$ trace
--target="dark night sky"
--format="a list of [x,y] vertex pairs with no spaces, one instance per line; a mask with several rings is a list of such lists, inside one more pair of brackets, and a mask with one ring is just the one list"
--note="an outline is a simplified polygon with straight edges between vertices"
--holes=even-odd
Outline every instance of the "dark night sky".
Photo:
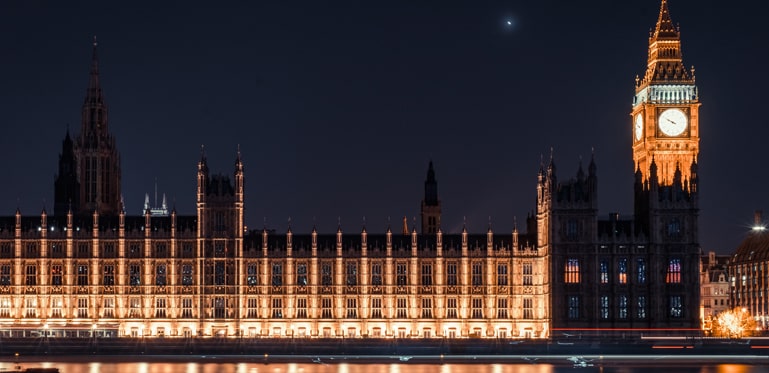
[[[52,210],[54,176],[65,130],[80,131],[80,110],[87,86],[92,36],[98,36],[101,80],[110,112],[110,129],[116,137],[122,158],[123,193],[129,214],[140,214],[145,191],[152,193],[154,180],[181,214],[194,214],[195,169],[203,143],[212,171],[232,174],[238,143],[246,166],[246,224],[254,229],[266,224],[283,233],[291,216],[293,232],[310,232],[314,218],[321,233],[334,232],[339,217],[346,232],[359,233],[364,215],[370,232],[383,232],[390,216],[397,230],[402,216],[418,216],[428,160],[434,160],[443,202],[443,231],[459,232],[465,215],[469,231],[484,232],[490,215],[495,233],[510,234],[515,216],[520,223],[534,207],[536,175],[541,156],[548,157],[552,146],[561,181],[574,176],[581,158],[586,166],[594,147],[598,168],[601,217],[615,211],[628,218],[632,212],[631,107],[635,77],[645,71],[649,31],[657,20],[659,0],[532,1],[389,1],[68,2],[8,0],[0,2],[0,101],[2,180],[0,184],[0,214],[11,215],[18,206],[26,216]],[[670,0],[671,17],[681,26],[685,65],[695,65],[701,100],[700,239],[703,250],[729,254],[747,233],[755,209],[769,210],[765,148],[769,134],[763,90],[769,87],[769,38],[761,2],[719,5],[693,0]]]

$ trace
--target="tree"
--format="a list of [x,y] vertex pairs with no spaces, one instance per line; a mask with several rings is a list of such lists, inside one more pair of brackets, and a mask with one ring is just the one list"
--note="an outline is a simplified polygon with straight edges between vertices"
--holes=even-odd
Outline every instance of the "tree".
[[755,320],[749,312],[744,308],[735,308],[730,310],[724,311],[717,315],[714,320],[712,329],[713,335],[718,337],[739,338],[750,336],[755,331],[756,325]]

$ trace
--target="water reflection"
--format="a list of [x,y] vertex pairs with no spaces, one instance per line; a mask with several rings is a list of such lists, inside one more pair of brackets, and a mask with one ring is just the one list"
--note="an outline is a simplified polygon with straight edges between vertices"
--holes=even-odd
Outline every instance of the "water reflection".
[[[251,362],[245,363],[208,362],[204,363],[182,362],[102,362],[60,362],[22,363],[23,367],[58,367],[61,373],[263,373],[438,373],[551,373],[575,371],[573,367],[566,365],[555,366],[548,364],[387,364],[369,364],[325,363],[321,361],[314,363],[272,363],[268,364]],[[676,367],[676,372],[709,373],[755,373],[764,371],[763,367],[735,364],[705,365],[697,366]],[[622,373],[655,373],[666,370],[664,366],[653,366],[633,367],[620,365],[618,366],[579,368],[579,372]],[[15,367],[13,362],[0,362],[0,371],[13,371]]]

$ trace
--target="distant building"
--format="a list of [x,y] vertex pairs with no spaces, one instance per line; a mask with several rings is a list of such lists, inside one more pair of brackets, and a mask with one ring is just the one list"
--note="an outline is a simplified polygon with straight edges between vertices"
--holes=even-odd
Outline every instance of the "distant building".
[[737,248],[728,263],[728,273],[730,285],[730,303],[735,307],[746,308],[756,319],[758,326],[763,329],[769,328],[769,234],[762,219],[761,212],[757,211],[754,217],[754,226],[747,236]]
[[74,142],[67,133],[59,159],[54,214],[0,216],[0,335],[91,336],[148,336],[444,338],[535,338],[560,337],[575,333],[604,334],[693,333],[700,330],[700,251],[698,243],[698,201],[699,101],[692,71],[683,66],[679,32],[670,18],[666,0],[662,0],[656,27],[650,39],[648,67],[644,77],[637,80],[630,121],[635,178],[634,189],[635,214],[630,220],[611,213],[607,219],[598,218],[598,173],[592,156],[585,172],[580,162],[575,178],[559,182],[553,157],[537,172],[535,212],[526,218],[526,232],[494,232],[490,223],[487,232],[447,234],[441,230],[441,202],[433,163],[428,165],[421,208],[421,232],[405,220],[401,232],[386,226],[383,233],[370,233],[365,225],[345,234],[340,223],[335,233],[321,234],[314,228],[307,234],[294,233],[291,226],[281,235],[267,230],[246,231],[244,223],[244,166],[238,150],[232,175],[210,174],[206,154],[202,152],[197,165],[196,214],[182,217],[164,203],[157,209],[150,206],[147,195],[142,215],[127,216],[120,200],[120,166],[115,142],[107,127],[107,112],[101,91],[95,45],[80,134]]
[[703,329],[706,333],[711,330],[713,319],[720,313],[730,309],[729,291],[730,291],[727,266],[731,255],[717,255],[712,251],[707,254],[702,256],[700,281],[701,287],[701,319],[703,323]]

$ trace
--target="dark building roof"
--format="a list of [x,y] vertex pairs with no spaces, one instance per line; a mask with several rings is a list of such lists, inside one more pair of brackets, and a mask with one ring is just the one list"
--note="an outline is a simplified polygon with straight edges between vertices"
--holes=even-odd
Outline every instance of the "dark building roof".
[[757,261],[765,261],[769,260],[769,232],[753,232],[747,236],[737,248],[731,259],[731,263],[735,264],[756,262]]

